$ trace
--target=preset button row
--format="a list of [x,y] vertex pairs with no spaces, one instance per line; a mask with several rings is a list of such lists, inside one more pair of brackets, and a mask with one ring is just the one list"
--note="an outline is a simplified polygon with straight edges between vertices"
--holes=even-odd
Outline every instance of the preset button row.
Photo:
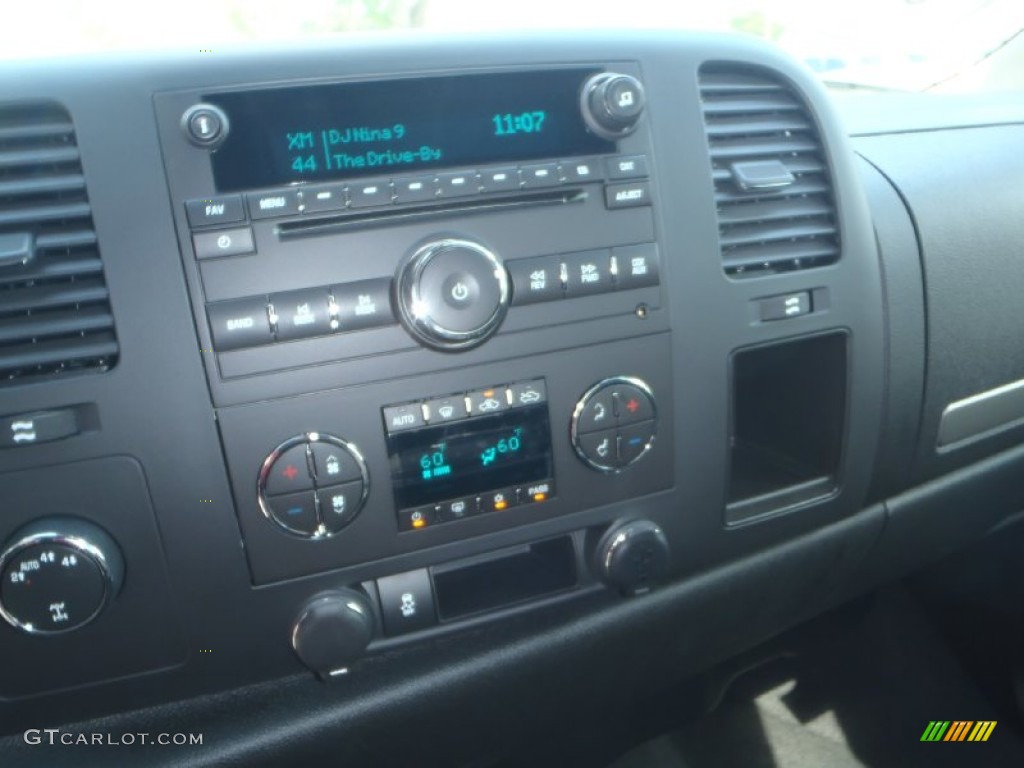
[[640,179],[648,175],[646,155],[632,155],[601,158],[580,158],[478,169],[472,168],[388,178],[380,178],[321,184],[306,184],[239,195],[223,195],[190,200],[185,203],[187,219],[192,229],[243,222],[248,216],[251,220],[425,202],[505,192],[515,192],[609,180]]

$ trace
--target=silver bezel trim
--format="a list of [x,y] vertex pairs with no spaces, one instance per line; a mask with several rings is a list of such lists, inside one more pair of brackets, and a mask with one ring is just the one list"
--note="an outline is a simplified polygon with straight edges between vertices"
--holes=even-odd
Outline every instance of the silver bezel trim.
[[91,623],[109,604],[113,596],[113,577],[106,556],[100,548],[81,536],[62,534],[56,531],[43,531],[25,536],[9,547],[0,556],[0,578],[10,562],[26,549],[41,544],[61,545],[69,547],[91,560],[100,572],[104,590],[103,595],[95,611],[85,619],[71,626],[56,630],[41,629],[31,624],[26,624],[10,613],[0,600],[0,616],[10,625],[28,634],[37,635],[58,635],[77,630]]
[[956,401],[946,406],[941,414],[937,438],[937,449],[941,452],[952,449],[969,440],[995,434],[1019,425],[1024,418],[1024,378]]
[[[493,252],[477,242],[453,238],[447,238],[420,246],[400,269],[397,282],[397,303],[403,324],[420,340],[430,346],[440,349],[452,350],[469,348],[485,341],[499,326],[506,314],[510,298],[509,277],[503,264]],[[432,260],[441,253],[456,248],[470,250],[480,255],[492,265],[499,289],[498,306],[485,323],[469,331],[456,331],[443,327],[428,315],[417,314],[414,308],[423,304],[420,288],[420,280],[423,272]]]
[[[263,515],[280,529],[292,536],[307,540],[325,540],[335,537],[355,521],[365,505],[369,492],[370,478],[365,460],[358,448],[352,443],[332,435],[316,432],[308,432],[289,438],[276,447],[266,458],[260,468],[257,479],[257,498],[259,507]],[[310,445],[317,442],[333,445],[348,452],[356,462],[361,474],[362,493],[355,511],[347,523],[337,531],[329,531],[324,525],[318,501],[316,502],[317,528],[312,534],[289,527],[274,515],[265,490],[267,478],[273,465],[282,454],[299,444]],[[315,494],[321,487],[314,482],[309,492]],[[346,483],[336,483],[341,486]]]
[[[604,474],[612,475],[617,474],[630,467],[639,461],[649,453],[657,437],[658,419],[657,403],[653,391],[645,381],[636,377],[626,376],[617,376],[601,380],[586,391],[577,402],[570,421],[570,435],[571,443],[577,455],[588,467]],[[626,384],[636,387],[646,394],[651,402],[653,429],[651,437],[638,455],[627,464],[617,467],[605,466],[594,461],[583,452],[579,442],[578,422],[589,400],[602,389],[619,384]]]

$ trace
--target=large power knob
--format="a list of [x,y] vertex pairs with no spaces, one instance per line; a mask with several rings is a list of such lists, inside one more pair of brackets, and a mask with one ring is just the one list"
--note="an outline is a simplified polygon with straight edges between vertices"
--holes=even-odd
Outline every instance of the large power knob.
[[124,567],[119,547],[107,533],[95,525],[76,518],[43,518],[22,528],[7,542],[0,557],[0,615],[11,626],[30,634],[56,634],[80,628],[97,617],[119,591],[123,581]]
[[581,96],[581,109],[586,123],[593,132],[606,139],[615,140],[631,133],[636,127],[644,110],[646,99],[643,87],[639,80],[633,76],[615,73],[600,73],[592,77],[585,83]]
[[362,656],[374,635],[375,619],[368,597],[358,590],[345,588],[323,593],[310,600],[302,609],[293,627],[291,640],[293,648],[300,660],[321,678],[326,679],[346,673],[349,666]]
[[510,296],[508,275],[502,263],[494,253],[479,243],[457,239],[445,239],[429,243],[417,249],[401,267],[396,281],[397,303],[402,322],[410,333],[425,345],[444,350],[464,350],[481,343],[495,332],[506,314]]

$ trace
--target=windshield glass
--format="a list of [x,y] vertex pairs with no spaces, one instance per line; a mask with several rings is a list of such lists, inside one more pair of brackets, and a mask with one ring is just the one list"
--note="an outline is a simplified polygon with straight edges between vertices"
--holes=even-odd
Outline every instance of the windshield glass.
[[665,0],[587,1],[524,0],[502,3],[483,0],[304,0],[300,3],[256,3],[251,0],[177,0],[164,6],[135,0],[44,0],[6,6],[0,33],[0,56],[21,58],[125,49],[180,48],[216,55],[217,49],[260,41],[294,40],[359,32],[410,29],[468,33],[484,30],[555,28],[671,28],[736,32],[768,39],[802,60],[830,84],[904,90],[1024,89],[1024,0],[842,0],[814,3],[803,0],[717,0],[711,3],[672,3]]

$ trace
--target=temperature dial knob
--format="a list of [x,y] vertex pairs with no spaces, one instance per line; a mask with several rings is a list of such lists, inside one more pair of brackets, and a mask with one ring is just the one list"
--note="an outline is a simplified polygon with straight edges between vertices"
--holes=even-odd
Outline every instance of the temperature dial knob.
[[615,73],[600,73],[592,77],[585,83],[581,96],[581,108],[586,123],[593,132],[606,139],[615,140],[631,133],[636,127],[644,110],[646,100],[643,87],[639,80],[633,76]]
[[123,580],[124,566],[120,551],[113,539],[99,527],[79,519],[54,517],[39,520],[19,530],[6,545],[0,557],[0,616],[12,626],[28,634],[56,634],[80,628],[95,619],[119,591]]
[[509,301],[509,279],[504,266],[495,254],[481,244],[466,240],[447,239],[429,243],[416,250],[399,271],[397,282],[397,302],[403,324],[412,335],[426,345],[442,350],[458,350],[467,349],[483,342],[495,332],[505,316]]

